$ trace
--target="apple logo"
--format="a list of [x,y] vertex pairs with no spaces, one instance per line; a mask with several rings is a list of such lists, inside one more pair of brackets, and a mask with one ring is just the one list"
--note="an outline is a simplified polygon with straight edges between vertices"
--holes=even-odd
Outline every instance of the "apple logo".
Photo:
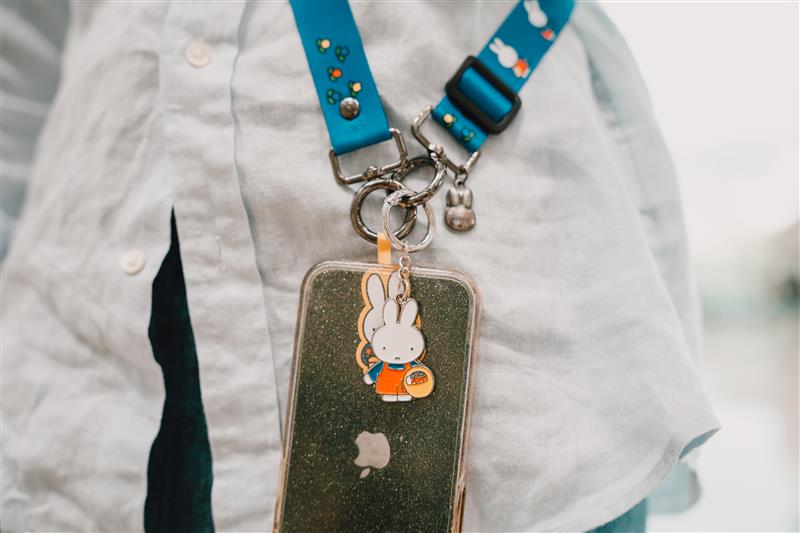
[[354,441],[358,449],[358,455],[354,461],[356,465],[363,468],[359,477],[363,479],[371,472],[370,468],[383,469],[389,462],[391,453],[389,443],[386,437],[383,433],[371,433],[367,431],[362,431]]

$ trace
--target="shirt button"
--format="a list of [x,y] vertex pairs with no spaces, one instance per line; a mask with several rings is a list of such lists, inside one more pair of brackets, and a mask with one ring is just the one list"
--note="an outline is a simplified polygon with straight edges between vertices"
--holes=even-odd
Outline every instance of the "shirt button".
[[190,43],[186,48],[184,52],[185,57],[188,63],[194,67],[199,68],[203,67],[210,63],[211,59],[210,49],[206,43],[198,40]]
[[125,273],[132,276],[140,272],[145,267],[146,259],[144,252],[139,249],[132,249],[123,254],[120,260],[120,266]]

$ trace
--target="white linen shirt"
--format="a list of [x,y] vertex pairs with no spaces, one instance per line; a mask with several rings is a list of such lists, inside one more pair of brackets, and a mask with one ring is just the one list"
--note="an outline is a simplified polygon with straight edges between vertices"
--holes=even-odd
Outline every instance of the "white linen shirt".
[[[3,186],[19,189],[21,176],[29,176],[25,206],[2,272],[2,510],[4,530],[141,530],[149,448],[158,429],[165,390],[147,338],[152,281],[169,246],[169,214],[175,210],[213,463],[212,513],[218,530],[269,530],[276,494],[299,289],[305,271],[326,259],[374,260],[375,248],[356,236],[347,218],[352,192],[334,182],[327,157],[329,140],[290,8],[287,2],[75,2],[66,11],[43,3],[3,3]],[[686,452],[717,429],[694,363],[698,345],[697,314],[675,174],[654,119],[648,98],[625,44],[597,5],[579,2],[570,23],[520,93],[523,109],[506,132],[490,138],[470,179],[479,223],[468,233],[439,232],[430,248],[413,259],[418,263],[464,271],[477,280],[483,305],[470,440],[465,530],[586,530],[613,519],[650,494]],[[413,2],[353,3],[352,7],[390,123],[404,131],[421,108],[439,100],[445,83],[467,55],[476,53],[511,9],[512,3]],[[342,163],[356,171],[393,156],[389,144],[345,157]],[[49,102],[41,80],[54,80],[62,73],[32,160],[29,147]],[[53,36],[68,23],[63,51]],[[433,204],[440,217],[445,199],[439,194]]]

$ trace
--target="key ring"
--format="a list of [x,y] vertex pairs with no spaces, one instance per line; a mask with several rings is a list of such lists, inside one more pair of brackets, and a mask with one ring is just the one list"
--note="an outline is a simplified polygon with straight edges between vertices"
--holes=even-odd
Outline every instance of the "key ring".
[[[398,180],[378,178],[366,182],[355,194],[352,200],[350,214],[351,222],[356,233],[366,240],[372,243],[377,243],[377,233],[372,230],[364,223],[361,211],[363,203],[370,194],[375,191],[381,189],[389,190],[397,192],[405,190],[403,185]],[[409,235],[413,229],[416,221],[416,208],[407,208],[404,223],[394,234],[389,235],[389,238],[402,239]],[[415,192],[409,191],[412,195]]]
[[415,194],[415,191],[401,188],[390,194],[385,201],[381,211],[381,224],[382,230],[392,244],[396,249],[405,253],[412,253],[424,249],[431,243],[435,229],[435,219],[432,209],[428,203],[422,204],[428,223],[426,234],[420,242],[413,245],[401,240],[404,236],[398,237],[395,233],[391,231],[389,218],[390,212],[392,207],[399,206],[402,199]]
[[404,196],[396,205],[405,208],[416,207],[424,204],[431,200],[443,185],[446,172],[446,168],[440,157],[434,153],[430,153],[429,156],[421,156],[413,158],[408,161],[406,166],[398,170],[393,174],[392,178],[398,181],[402,181],[407,175],[424,166],[429,166],[434,168],[435,173],[426,187],[418,193],[414,193],[409,196]]

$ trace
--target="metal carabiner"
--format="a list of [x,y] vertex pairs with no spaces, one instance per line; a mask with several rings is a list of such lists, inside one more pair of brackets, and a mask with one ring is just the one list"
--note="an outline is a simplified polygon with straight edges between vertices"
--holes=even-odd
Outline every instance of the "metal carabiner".
[[345,176],[342,171],[338,156],[333,149],[330,150],[329,157],[334,177],[338,183],[345,185],[349,185],[360,182],[372,180],[401,169],[407,164],[408,158],[408,154],[405,142],[402,133],[398,130],[390,127],[389,131],[395,142],[399,155],[399,159],[395,162],[378,167],[371,166],[361,173],[349,176]]
[[447,156],[442,145],[431,143],[428,139],[422,132],[422,126],[427,119],[432,114],[434,107],[431,104],[423,109],[413,121],[411,127],[412,133],[417,141],[429,152],[437,155],[454,174],[468,174],[479,158],[481,153],[480,150],[473,151],[466,161],[459,165]]
[[391,178],[400,182],[409,174],[424,166],[431,166],[434,170],[434,174],[430,181],[424,189],[407,197],[403,197],[398,201],[397,206],[405,208],[416,207],[426,203],[431,200],[440,189],[444,182],[446,173],[445,166],[439,156],[434,153],[430,153],[429,155],[416,157],[409,160],[406,166],[395,172]]

